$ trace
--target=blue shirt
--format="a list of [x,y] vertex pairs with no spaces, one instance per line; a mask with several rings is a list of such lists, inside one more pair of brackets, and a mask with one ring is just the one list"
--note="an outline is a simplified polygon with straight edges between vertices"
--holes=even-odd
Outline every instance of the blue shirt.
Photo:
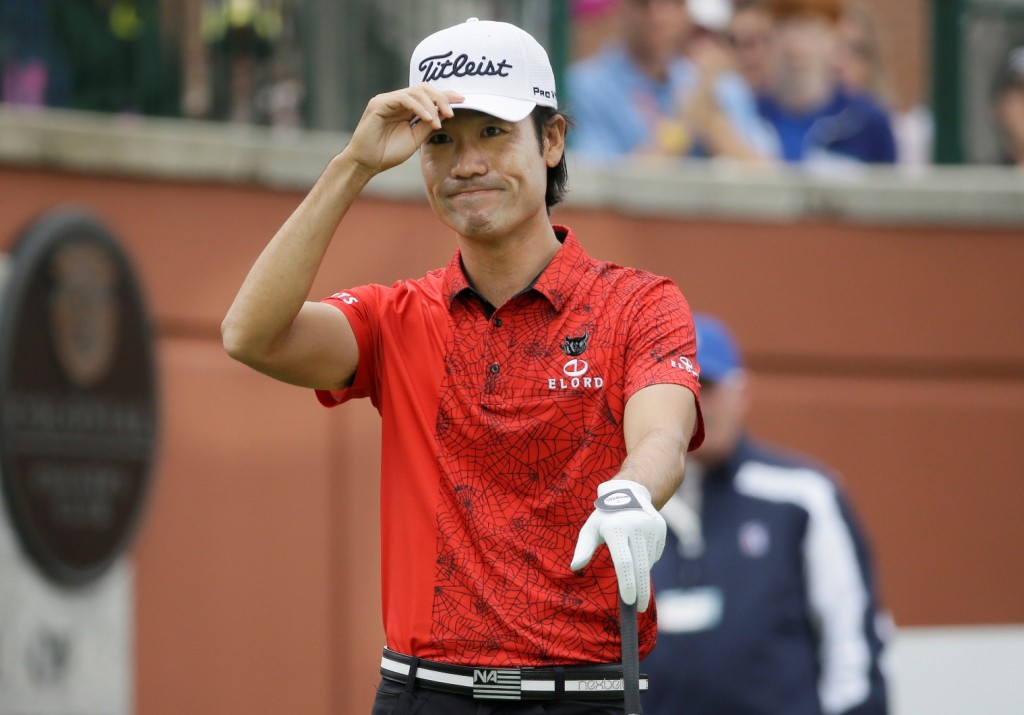
[[771,97],[761,97],[756,101],[761,115],[773,129],[779,145],[779,155],[788,162],[856,161],[866,163],[894,163],[896,159],[896,145],[890,120],[885,110],[871,97],[861,94],[854,94],[838,89],[829,101],[816,110],[803,113],[794,113],[783,108]]
[[[690,60],[680,56],[670,63],[666,81],[659,81],[644,72],[622,46],[609,46],[592,57],[573,64],[567,72],[568,109],[576,127],[570,135],[570,148],[587,158],[607,159],[627,155],[654,141],[654,128],[660,120],[678,115],[677,105],[693,92],[699,81],[699,71]],[[765,152],[770,143],[769,136],[758,114],[754,96],[742,79],[730,72],[719,78],[714,85],[715,98],[739,135],[745,139],[753,150]],[[690,154],[699,156],[705,155],[698,145]]]

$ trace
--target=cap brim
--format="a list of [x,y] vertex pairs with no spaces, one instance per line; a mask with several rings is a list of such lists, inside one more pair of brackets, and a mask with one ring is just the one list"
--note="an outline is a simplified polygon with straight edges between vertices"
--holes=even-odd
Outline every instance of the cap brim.
[[464,94],[464,101],[450,105],[455,109],[467,109],[482,112],[497,117],[506,121],[517,122],[527,117],[537,105],[536,102],[493,95],[477,94]]

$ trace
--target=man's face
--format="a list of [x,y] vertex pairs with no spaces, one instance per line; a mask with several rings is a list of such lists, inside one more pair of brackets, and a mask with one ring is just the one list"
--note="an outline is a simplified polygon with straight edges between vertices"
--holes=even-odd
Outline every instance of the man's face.
[[748,405],[746,378],[742,373],[737,373],[719,382],[702,382],[701,391],[701,408],[705,426],[705,438],[703,443],[693,454],[695,460],[711,468],[729,457],[743,434]]
[[482,237],[508,235],[531,220],[541,217],[547,222],[545,196],[548,168],[557,165],[564,149],[565,120],[557,115],[548,126],[540,143],[531,116],[519,122],[511,122],[472,110],[456,110],[454,118],[444,121],[442,128],[434,132],[420,148],[421,166],[430,203],[434,211],[443,222],[464,237]]
[[625,39],[632,52],[638,56],[663,62],[678,54],[681,50],[683,41],[692,29],[692,24],[687,11],[685,0],[623,0],[624,4],[623,27]]
[[817,78],[824,73],[830,74],[834,71],[837,45],[837,29],[828,19],[814,15],[793,16],[776,23],[776,69],[782,76],[797,80],[809,76]]
[[734,47],[740,71],[754,91],[760,92],[766,89],[770,68],[773,37],[773,21],[768,11],[755,7],[748,7],[734,13],[730,21],[729,37]]

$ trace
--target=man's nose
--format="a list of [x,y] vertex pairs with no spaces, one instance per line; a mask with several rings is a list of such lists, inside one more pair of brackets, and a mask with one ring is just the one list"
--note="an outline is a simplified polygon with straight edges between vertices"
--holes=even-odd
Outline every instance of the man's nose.
[[452,169],[452,176],[456,178],[463,178],[487,174],[488,165],[484,154],[475,142],[460,142],[456,150],[455,159]]

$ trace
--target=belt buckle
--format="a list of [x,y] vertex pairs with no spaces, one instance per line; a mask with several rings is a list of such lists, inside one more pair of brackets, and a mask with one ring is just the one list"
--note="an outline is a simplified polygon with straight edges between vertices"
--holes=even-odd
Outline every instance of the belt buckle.
[[472,690],[474,699],[497,700],[520,700],[522,692],[521,687],[521,671],[517,669],[481,669],[473,668]]

